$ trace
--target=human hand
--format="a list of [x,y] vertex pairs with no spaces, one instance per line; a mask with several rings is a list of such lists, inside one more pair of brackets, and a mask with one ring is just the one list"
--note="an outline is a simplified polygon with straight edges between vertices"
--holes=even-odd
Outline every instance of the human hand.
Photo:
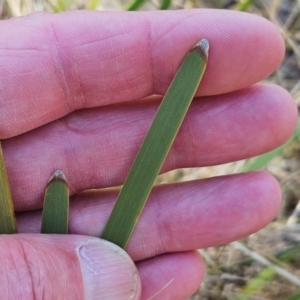
[[[154,94],[164,94],[186,52],[201,38],[207,38],[211,44],[208,67],[200,88],[164,165],[163,171],[184,167],[204,166],[229,162],[257,155],[275,148],[288,139],[296,125],[297,110],[289,94],[281,88],[272,85],[254,84],[274,71],[283,57],[284,45],[281,35],[274,26],[267,21],[252,15],[227,11],[207,10],[135,13],[97,12],[72,12],[54,15],[41,13],[0,22],[1,127],[0,132],[19,227],[21,234],[0,237],[2,267],[0,273],[0,285],[4,299],[186,299],[198,286],[204,275],[204,264],[195,249],[219,245],[233,241],[257,231],[273,219],[280,205],[280,190],[276,181],[264,171],[161,186],[154,188],[126,250],[135,265],[122,250],[111,244],[90,236],[99,236],[110,213],[117,195],[117,190],[79,192],[87,189],[111,187],[122,184],[157,109],[160,98],[141,99]],[[72,194],[70,210],[70,235],[39,235],[43,192],[49,177],[57,169],[63,170],[68,180]]]

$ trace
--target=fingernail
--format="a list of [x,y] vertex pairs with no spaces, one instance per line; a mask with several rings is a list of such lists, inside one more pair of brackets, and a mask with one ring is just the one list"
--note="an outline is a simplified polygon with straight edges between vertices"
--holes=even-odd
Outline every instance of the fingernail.
[[78,245],[77,250],[78,255],[81,264],[85,296],[84,300],[105,299],[115,300],[122,299],[128,299],[129,300],[138,299],[140,291],[140,280],[135,265],[125,251],[113,244],[97,238],[89,238],[88,242]]

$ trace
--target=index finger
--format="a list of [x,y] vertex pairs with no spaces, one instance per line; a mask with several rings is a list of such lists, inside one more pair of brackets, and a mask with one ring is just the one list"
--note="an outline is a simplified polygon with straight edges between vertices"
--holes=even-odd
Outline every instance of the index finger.
[[26,17],[8,20],[0,22],[0,115],[1,123],[0,138],[12,137],[57,119],[77,109],[106,105],[145,97],[152,94],[164,94],[180,63],[186,52],[202,37],[209,39],[211,47],[209,65],[197,96],[224,93],[250,85],[262,79],[272,73],[282,59],[284,48],[282,37],[274,25],[257,16],[229,11],[207,10],[186,10],[172,12],[148,12],[138,13],[78,11],[54,15],[42,13],[33,14]]

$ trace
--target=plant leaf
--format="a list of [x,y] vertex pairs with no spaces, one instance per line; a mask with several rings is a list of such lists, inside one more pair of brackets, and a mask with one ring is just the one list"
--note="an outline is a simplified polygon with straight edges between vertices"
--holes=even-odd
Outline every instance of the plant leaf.
[[57,0],[56,4],[51,6],[53,7],[52,8],[55,13],[58,13],[64,11],[70,10],[71,6],[74,2],[76,0]]
[[1,143],[0,144],[0,234],[12,234],[18,232],[17,226],[14,214],[14,210],[12,198],[6,170],[4,158]]
[[239,4],[237,5],[236,10],[239,11],[246,11],[254,2],[254,0],[241,0]]
[[69,191],[66,179],[62,171],[59,170],[54,172],[49,181],[45,191],[43,211],[41,233],[46,233],[67,234],[68,232],[69,201]]
[[266,166],[268,163],[270,161],[275,157],[281,154],[281,153],[285,147],[286,147],[292,142],[296,139],[299,139],[300,135],[300,122],[299,120],[296,128],[291,138],[283,145],[271,151],[261,155],[251,158],[246,161],[244,165],[241,169],[241,172],[247,172],[255,170],[260,169]]
[[96,10],[100,3],[100,0],[89,0],[87,7],[88,9],[92,10]]
[[144,0],[133,0],[128,6],[126,9],[128,11],[134,11],[139,9],[146,1]]
[[165,158],[174,140],[190,104],[193,98],[201,80],[207,65],[209,43],[204,38],[188,53],[173,80],[158,110],[151,126],[137,155],[129,173],[108,221],[101,237],[118,245],[123,248],[125,248],[147,199]]
[[170,7],[172,0],[161,0],[160,10],[166,10]]

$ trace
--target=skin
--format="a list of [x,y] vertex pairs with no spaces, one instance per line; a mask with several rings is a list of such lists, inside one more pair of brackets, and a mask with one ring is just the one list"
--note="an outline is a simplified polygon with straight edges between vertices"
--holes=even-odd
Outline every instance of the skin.
[[[284,56],[284,42],[276,27],[264,19],[249,14],[214,10],[186,10],[173,12],[122,13],[110,12],[72,12],[53,15],[40,13],[0,22],[0,134],[21,235],[0,237],[0,258],[2,267],[0,271],[0,290],[7,299],[59,299],[96,299],[100,297],[111,299],[186,299],[196,290],[204,276],[204,265],[196,249],[224,244],[246,236],[262,228],[275,217],[281,202],[280,188],[273,177],[263,171],[160,186],[153,190],[126,250],[128,254],[106,242],[100,242],[90,236],[99,236],[117,197],[117,189],[79,193],[87,189],[110,187],[122,184],[159,104],[160,96],[143,99],[154,94],[163,96],[186,52],[203,37],[210,41],[209,64],[200,88],[165,163],[162,172],[181,167],[196,167],[225,163],[261,154],[283,144],[291,135],[297,123],[297,110],[292,98],[284,89],[273,85],[256,83],[273,73]],[[50,175],[57,169],[63,170],[69,182],[71,197],[69,236],[39,235],[43,192]],[[78,258],[86,259],[88,254],[101,256],[102,269],[91,289],[89,270]],[[85,245],[95,245],[97,251],[91,250]]]

